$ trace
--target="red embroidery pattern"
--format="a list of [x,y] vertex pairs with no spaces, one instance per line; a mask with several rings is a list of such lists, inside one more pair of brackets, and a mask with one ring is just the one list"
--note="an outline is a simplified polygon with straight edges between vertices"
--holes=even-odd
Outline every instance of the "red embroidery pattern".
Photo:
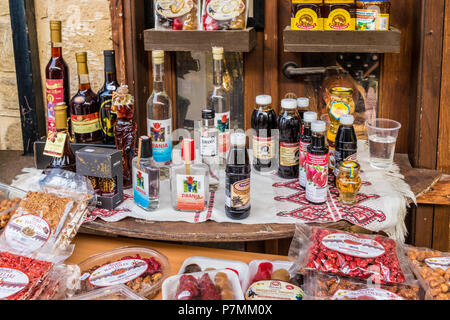
[[[381,196],[375,194],[369,195],[361,193],[357,195],[358,202],[354,205],[343,205],[338,202],[339,193],[338,189],[329,180],[329,191],[327,203],[322,204],[313,204],[306,200],[305,190],[299,184],[298,180],[293,180],[283,183],[275,183],[272,187],[279,188],[287,188],[298,192],[287,197],[278,196],[273,199],[280,202],[285,201],[292,202],[299,205],[299,208],[288,212],[279,211],[276,215],[281,217],[285,216],[299,219],[307,223],[326,223],[335,222],[341,220],[345,220],[355,225],[364,226],[375,221],[382,222],[386,220],[386,216],[383,212],[360,205],[363,202],[370,199],[377,199]],[[368,182],[363,182],[363,185],[372,185]]]
[[[131,210],[127,209],[116,209],[110,210],[98,208],[95,209],[89,212],[83,223],[89,222],[93,221],[99,217],[104,218],[110,217],[118,213],[125,212],[131,212]],[[124,201],[134,198],[132,196],[125,194],[124,195]]]

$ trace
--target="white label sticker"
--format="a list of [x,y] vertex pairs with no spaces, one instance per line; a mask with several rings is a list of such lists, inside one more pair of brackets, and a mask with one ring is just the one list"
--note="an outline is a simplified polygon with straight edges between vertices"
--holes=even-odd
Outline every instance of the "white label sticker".
[[425,259],[426,264],[431,268],[435,270],[439,268],[444,270],[445,272],[450,266],[450,256],[446,257],[436,257]]
[[18,270],[9,268],[0,267],[0,299],[6,298],[19,292],[27,286],[29,282],[28,276],[24,273]]
[[218,145],[217,136],[201,136],[200,139],[200,152],[202,156],[216,156],[218,153]]
[[366,258],[375,258],[380,256],[384,254],[385,250],[383,246],[378,242],[370,239],[361,238],[347,234],[339,233],[335,233],[325,236],[322,240],[322,244],[329,249],[345,254],[357,257]]
[[176,175],[177,191],[177,209],[183,211],[203,211],[205,208],[206,189],[205,188],[205,177],[201,175]]
[[405,300],[402,297],[387,290],[376,288],[365,288],[367,289],[355,290],[339,290],[333,295],[332,299],[337,300],[345,300],[349,299],[360,300]]
[[45,245],[51,235],[51,231],[50,227],[46,221],[38,216],[30,215],[25,215],[11,219],[4,231],[6,240],[9,245],[14,248],[26,252],[34,251]]
[[266,280],[264,281],[259,281],[252,284],[247,291],[245,296],[246,300],[302,300],[304,294],[301,288],[286,282],[275,280]]
[[137,278],[143,274],[148,268],[148,264],[144,260],[138,259],[125,259],[108,264],[101,267],[97,269],[91,274],[89,278],[89,282],[93,285],[99,287],[105,287],[119,284],[123,284],[133,280]]

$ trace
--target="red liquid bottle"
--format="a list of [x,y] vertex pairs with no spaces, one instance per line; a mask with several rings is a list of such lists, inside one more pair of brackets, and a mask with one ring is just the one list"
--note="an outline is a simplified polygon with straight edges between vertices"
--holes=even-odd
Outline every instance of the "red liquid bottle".
[[304,126],[303,127],[303,132],[301,136],[300,143],[300,147],[299,170],[299,184],[305,189],[307,181],[306,174],[306,162],[308,153],[307,148],[311,142],[311,123],[317,120],[317,112],[305,112],[303,119]]
[[278,117],[279,141],[279,165],[278,174],[281,178],[290,179],[297,179],[299,176],[299,145],[301,129],[301,120],[297,111],[297,101],[293,99],[284,99],[281,101],[282,109]]
[[[56,121],[55,108],[57,104],[64,103],[69,106],[70,95],[69,78],[69,70],[62,56],[62,50],[61,46],[62,42],[61,31],[61,21],[55,21],[50,21],[51,43],[51,57],[46,67],[45,74],[46,72],[46,93],[47,115],[47,123],[48,135],[56,134]],[[70,120],[70,112],[68,107],[67,109],[67,116],[69,120],[69,132],[71,131]]]

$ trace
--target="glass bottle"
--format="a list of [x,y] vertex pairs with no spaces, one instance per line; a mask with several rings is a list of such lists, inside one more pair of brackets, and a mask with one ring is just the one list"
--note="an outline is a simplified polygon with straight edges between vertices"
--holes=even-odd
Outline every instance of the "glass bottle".
[[211,109],[215,111],[215,124],[219,131],[219,156],[224,160],[229,149],[230,111],[230,93],[225,89],[223,81],[224,49],[221,47],[212,47],[213,59],[213,89],[208,95],[208,102],[207,100],[208,109]]
[[295,99],[283,99],[281,102],[282,110],[278,117],[279,139],[279,150],[280,150],[278,175],[283,178],[288,179],[298,179],[299,175],[299,147],[301,124],[301,120],[297,111],[297,103]]
[[209,201],[209,170],[208,166],[202,163],[194,163],[195,157],[195,146],[194,139],[183,139],[182,144],[182,150],[181,154],[184,161],[180,164],[175,164],[170,167],[170,169],[171,202],[174,209],[180,211],[187,211],[200,212],[206,209]]
[[312,203],[323,203],[327,201],[328,185],[328,162],[329,150],[326,141],[325,135],[326,127],[326,123],[322,121],[313,121],[311,125],[312,134],[311,137],[311,144],[307,147],[308,155],[307,153],[306,172],[307,181],[306,188],[306,199]]
[[158,50],[152,51],[153,77],[153,91],[147,102],[147,124],[148,136],[150,136],[152,140],[153,155],[155,163],[159,166],[170,165],[172,161],[172,103],[170,98],[167,94],[164,87],[164,51]]
[[112,102],[112,96],[114,91],[116,91],[119,86],[116,79],[115,52],[114,50],[104,50],[104,63],[105,81],[103,86],[98,93],[98,97],[100,109],[100,121],[103,137],[103,143],[111,145],[115,144],[114,133],[114,124],[116,120],[116,115],[111,112]]
[[301,98],[297,98],[297,110],[302,121],[302,126],[301,133],[303,133],[303,125],[304,113],[308,111],[309,111],[309,104],[310,102],[308,98],[304,97],[299,97]]
[[[51,57],[46,67],[45,73],[46,77],[46,93],[47,115],[47,128],[49,136],[56,133],[55,115],[55,111],[54,109],[56,105],[63,102],[67,105],[69,105],[70,99],[69,70],[67,65],[63,58],[62,53],[61,21],[50,20],[51,49]],[[68,119],[70,119],[70,111],[68,107],[66,111]],[[68,128],[68,132],[71,132],[71,126],[69,120]]]
[[359,177],[360,166],[357,162],[351,161],[342,161],[338,163],[339,169],[339,173],[336,180],[336,185],[339,191],[339,200],[341,204],[347,205],[351,205],[357,203],[357,194],[360,189],[362,182],[360,176]]
[[217,128],[214,123],[215,114],[214,110],[206,109],[202,111],[202,120],[200,130],[200,136],[199,140],[200,148],[200,153],[203,163],[209,166],[210,181],[210,185],[217,185],[219,182],[219,158],[218,160],[219,150],[218,142],[219,140],[219,132]]
[[301,136],[300,143],[299,174],[299,183],[301,187],[305,188],[307,183],[306,172],[306,167],[307,155],[308,153],[307,148],[311,142],[311,123],[317,120],[317,112],[304,112],[304,128],[303,132]]
[[133,159],[132,167],[133,185],[133,197],[136,204],[147,211],[152,211],[159,208],[160,175],[160,168],[154,164],[152,153],[152,145],[151,138],[147,136],[142,136],[139,140],[138,156]]
[[[354,120],[354,115],[343,115],[340,119],[340,124],[336,138],[335,145],[335,164],[347,160],[356,160],[357,148],[357,137],[353,126]],[[334,175],[337,177],[339,173],[339,167],[336,165],[334,171]]]
[[73,97],[70,102],[70,110],[74,135],[75,141],[77,143],[101,143],[103,139],[99,118],[99,107],[96,94],[91,89],[87,64],[87,52],[76,53],[76,57],[79,80],[79,90]]
[[71,148],[70,143],[70,135],[68,129],[67,109],[67,105],[63,102],[57,104],[55,108],[56,131],[55,142],[61,139],[65,139],[63,142],[59,141],[59,142],[64,144],[63,152],[61,157],[57,156],[53,156],[51,161],[47,168],[50,169],[54,169],[58,168],[64,170],[76,172],[76,161],[75,156]]
[[242,133],[233,133],[230,138],[231,142],[231,148],[227,159],[225,189],[225,212],[228,217],[235,220],[241,220],[246,218],[249,216],[251,207],[250,200],[250,188],[251,166],[247,150],[246,149],[246,136]]
[[116,149],[122,151],[123,163],[123,186],[125,189],[132,187],[132,159],[134,158],[137,138],[137,123],[133,120],[134,112],[134,98],[128,91],[128,86],[122,85],[113,93],[112,104],[112,112],[116,114],[117,118],[116,124],[114,130]]
[[277,135],[273,136],[274,132],[271,130],[276,130],[278,127],[276,114],[271,105],[272,103],[272,98],[268,95],[260,95],[256,97],[256,106],[252,114],[251,121],[252,128],[256,131],[252,139],[253,163],[254,169],[258,171],[268,171],[276,165],[276,153]]

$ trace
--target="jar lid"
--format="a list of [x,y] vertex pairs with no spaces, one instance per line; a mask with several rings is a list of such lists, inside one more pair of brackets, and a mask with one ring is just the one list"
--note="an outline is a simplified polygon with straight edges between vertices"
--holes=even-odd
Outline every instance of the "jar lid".
[[283,99],[282,101],[281,99],[281,104],[282,108],[287,109],[296,109],[297,107],[297,101],[294,99]]
[[324,132],[326,129],[326,123],[324,121],[316,120],[312,122],[311,126],[311,130],[315,132]]
[[303,117],[304,122],[311,122],[317,120],[317,113],[315,112],[307,111],[309,112],[305,112],[303,116],[304,118]]
[[352,88],[344,87],[334,87],[330,89],[330,93],[335,94],[353,94],[353,90]]
[[215,111],[211,109],[205,109],[203,110],[202,111],[202,119],[214,119],[215,115]]
[[185,138],[182,142],[182,146],[181,155],[183,160],[188,161],[190,162],[195,160],[195,146],[194,139],[189,139]]
[[357,162],[348,160],[344,161],[339,162],[339,172],[343,172],[350,173],[350,177],[352,178],[356,176],[359,172],[360,168],[360,166]]
[[241,133],[237,132],[239,133],[234,133],[230,135],[230,141],[232,145],[245,145],[246,141],[246,135],[243,133]]
[[309,106],[309,99],[305,97],[302,97],[297,99],[297,107],[304,108],[310,107]]
[[272,97],[269,95],[260,95],[256,96],[256,104],[259,105],[270,105],[272,102]]
[[352,125],[354,122],[354,116],[350,114],[345,114],[347,115],[342,115],[340,119],[340,124],[345,125]]

